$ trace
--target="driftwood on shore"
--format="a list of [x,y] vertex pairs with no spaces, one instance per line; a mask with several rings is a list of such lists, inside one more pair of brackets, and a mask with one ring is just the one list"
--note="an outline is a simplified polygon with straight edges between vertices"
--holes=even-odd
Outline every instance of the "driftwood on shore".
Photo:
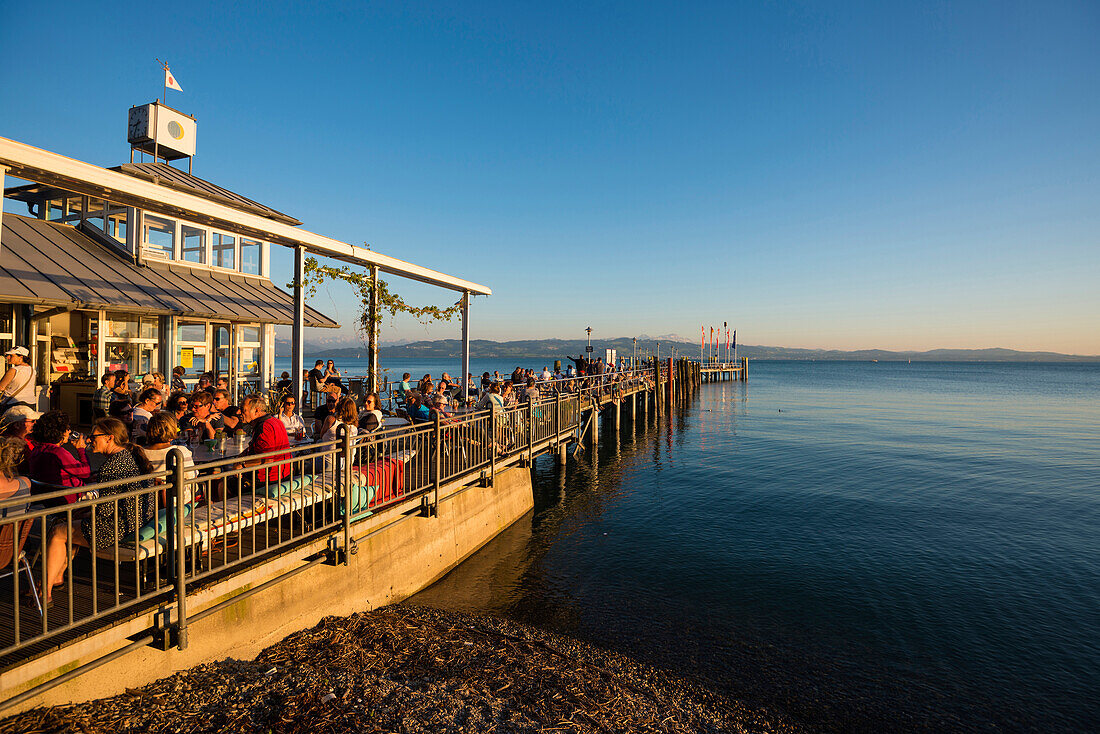
[[762,732],[796,730],[777,718],[677,677],[577,641],[507,621],[422,608],[396,606],[341,618],[331,617],[264,650],[254,661],[227,660],[195,667],[118,696],[80,704],[37,709],[0,721],[0,734],[39,732],[338,732]]

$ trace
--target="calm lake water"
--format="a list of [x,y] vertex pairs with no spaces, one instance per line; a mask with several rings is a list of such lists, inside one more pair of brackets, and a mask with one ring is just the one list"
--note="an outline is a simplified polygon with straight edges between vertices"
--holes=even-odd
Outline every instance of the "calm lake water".
[[654,424],[625,422],[620,436],[606,432],[597,455],[580,454],[562,474],[548,458],[535,465],[536,509],[411,603],[497,614],[570,634],[709,681],[747,700],[778,709],[813,728],[840,731],[1097,731],[1100,707],[1100,365],[753,362],[749,382],[704,386],[693,404]]

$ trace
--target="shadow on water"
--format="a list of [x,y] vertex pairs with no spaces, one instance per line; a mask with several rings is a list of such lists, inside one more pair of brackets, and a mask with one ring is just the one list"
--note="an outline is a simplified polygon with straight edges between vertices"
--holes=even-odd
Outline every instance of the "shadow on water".
[[[919,650],[900,652],[877,641],[894,633],[860,619],[860,612],[815,609],[820,599],[843,595],[813,556],[813,546],[774,544],[763,551],[764,562],[744,549],[758,542],[747,514],[782,500],[772,494],[753,500],[758,488],[747,479],[727,479],[721,487],[698,487],[713,461],[741,455],[741,430],[760,430],[750,419],[750,386],[736,383],[703,387],[699,399],[658,419],[651,410],[633,421],[625,409],[619,434],[605,415],[598,451],[586,447],[560,469],[551,457],[540,457],[533,469],[535,509],[430,588],[412,597],[408,603],[497,615],[569,635],[703,681],[749,703],[781,711],[816,729],[827,731],[1087,731],[1087,709],[1067,716],[1066,705],[1047,718],[1017,691],[998,689],[961,673],[945,675],[942,661],[924,662]],[[866,599],[837,601],[841,610],[891,605],[894,580],[867,579]],[[757,473],[782,478],[782,460],[771,456]]]

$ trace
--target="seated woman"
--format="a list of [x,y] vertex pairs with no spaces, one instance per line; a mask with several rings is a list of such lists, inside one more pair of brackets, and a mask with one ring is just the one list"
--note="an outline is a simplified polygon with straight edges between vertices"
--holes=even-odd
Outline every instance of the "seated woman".
[[171,414],[176,420],[177,424],[181,423],[189,408],[189,397],[187,393],[181,392],[176,392],[171,395],[167,401],[165,410]]
[[[74,488],[82,487],[90,476],[90,468],[86,452],[86,442],[83,436],[77,435],[71,443],[72,451],[62,445],[70,442],[71,432],[67,415],[61,411],[48,411],[37,420],[31,434],[35,447],[27,458],[27,473],[30,479],[49,485]],[[65,496],[65,502],[75,502],[81,493],[75,492]],[[58,500],[52,500],[47,504],[54,505],[65,504]],[[56,490],[45,488],[43,492],[51,492]]]
[[334,360],[328,359],[325,373],[325,384],[337,386],[342,394],[347,390],[342,381],[341,372],[335,367]]
[[[30,479],[19,475],[18,468],[26,452],[26,444],[22,439],[7,437],[0,439],[0,500],[12,500],[30,496]],[[0,509],[0,517],[9,517],[26,512],[26,504],[20,506]]]
[[[67,547],[70,537],[73,547],[87,547],[95,551],[109,548],[129,536],[134,537],[138,529],[155,516],[155,498],[150,491],[115,502],[101,502],[95,505],[90,516],[71,529],[64,523],[56,525],[50,530],[47,548],[47,582],[45,592],[48,606],[51,600],[53,588],[60,584],[69,562]],[[131,444],[125,426],[115,418],[104,418],[95,422],[92,430],[93,450],[107,456],[97,476],[100,482],[131,479],[136,480],[101,489],[100,496],[106,497],[152,487],[152,479],[136,479],[142,475],[151,473],[152,468],[141,448]]]
[[304,437],[305,431],[305,425],[301,416],[296,410],[297,401],[292,395],[285,395],[282,400],[280,413],[278,417],[283,423],[287,430],[288,436],[293,437],[300,434]]
[[171,391],[176,392],[185,392],[186,390],[184,379],[186,372],[185,368],[181,366],[175,366],[172,371],[172,376],[170,384]]
[[422,423],[431,420],[431,416],[430,409],[424,405],[420,394],[414,391],[407,394],[406,399],[406,413],[412,423]]
[[[146,434],[147,444],[144,448],[144,452],[153,472],[159,472],[167,470],[167,454],[173,448],[179,448],[184,456],[185,478],[194,479],[197,475],[197,471],[193,470],[194,464],[191,452],[187,446],[179,446],[173,447],[172,443],[178,436],[178,425],[175,420],[169,413],[159,412],[152,417],[147,425]],[[192,500],[192,486],[185,483],[183,502],[189,504]],[[160,480],[167,484],[171,479]]]
[[289,393],[293,384],[288,371],[283,371],[280,376],[280,380],[275,385],[276,392],[283,394]]
[[[358,434],[358,410],[354,399],[350,397],[345,397],[340,400],[332,414],[333,421],[320,438],[321,441],[340,441],[342,426],[349,434],[353,440]],[[324,461],[324,469],[322,479],[322,485],[334,486],[338,482],[334,481],[337,473],[342,472],[343,468],[343,462],[334,462],[332,453],[326,453]],[[337,443],[337,448],[342,444]]]
[[366,396],[363,409],[360,413],[359,424],[359,430],[366,432],[371,432],[379,430],[383,424],[384,417],[380,407],[380,401],[377,393],[371,393]]

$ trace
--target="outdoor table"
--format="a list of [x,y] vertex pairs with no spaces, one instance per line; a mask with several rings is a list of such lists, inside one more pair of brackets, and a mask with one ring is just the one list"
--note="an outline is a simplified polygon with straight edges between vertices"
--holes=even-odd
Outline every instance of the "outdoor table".
[[[242,439],[226,439],[223,450],[209,449],[204,443],[196,444],[186,444],[187,448],[191,451],[194,463],[198,465],[235,457],[243,454],[251,441],[246,437]],[[297,439],[291,438],[288,443],[292,449],[312,442],[310,438]]]
[[388,429],[407,426],[411,425],[407,419],[396,416],[384,416],[381,427],[383,429]]

